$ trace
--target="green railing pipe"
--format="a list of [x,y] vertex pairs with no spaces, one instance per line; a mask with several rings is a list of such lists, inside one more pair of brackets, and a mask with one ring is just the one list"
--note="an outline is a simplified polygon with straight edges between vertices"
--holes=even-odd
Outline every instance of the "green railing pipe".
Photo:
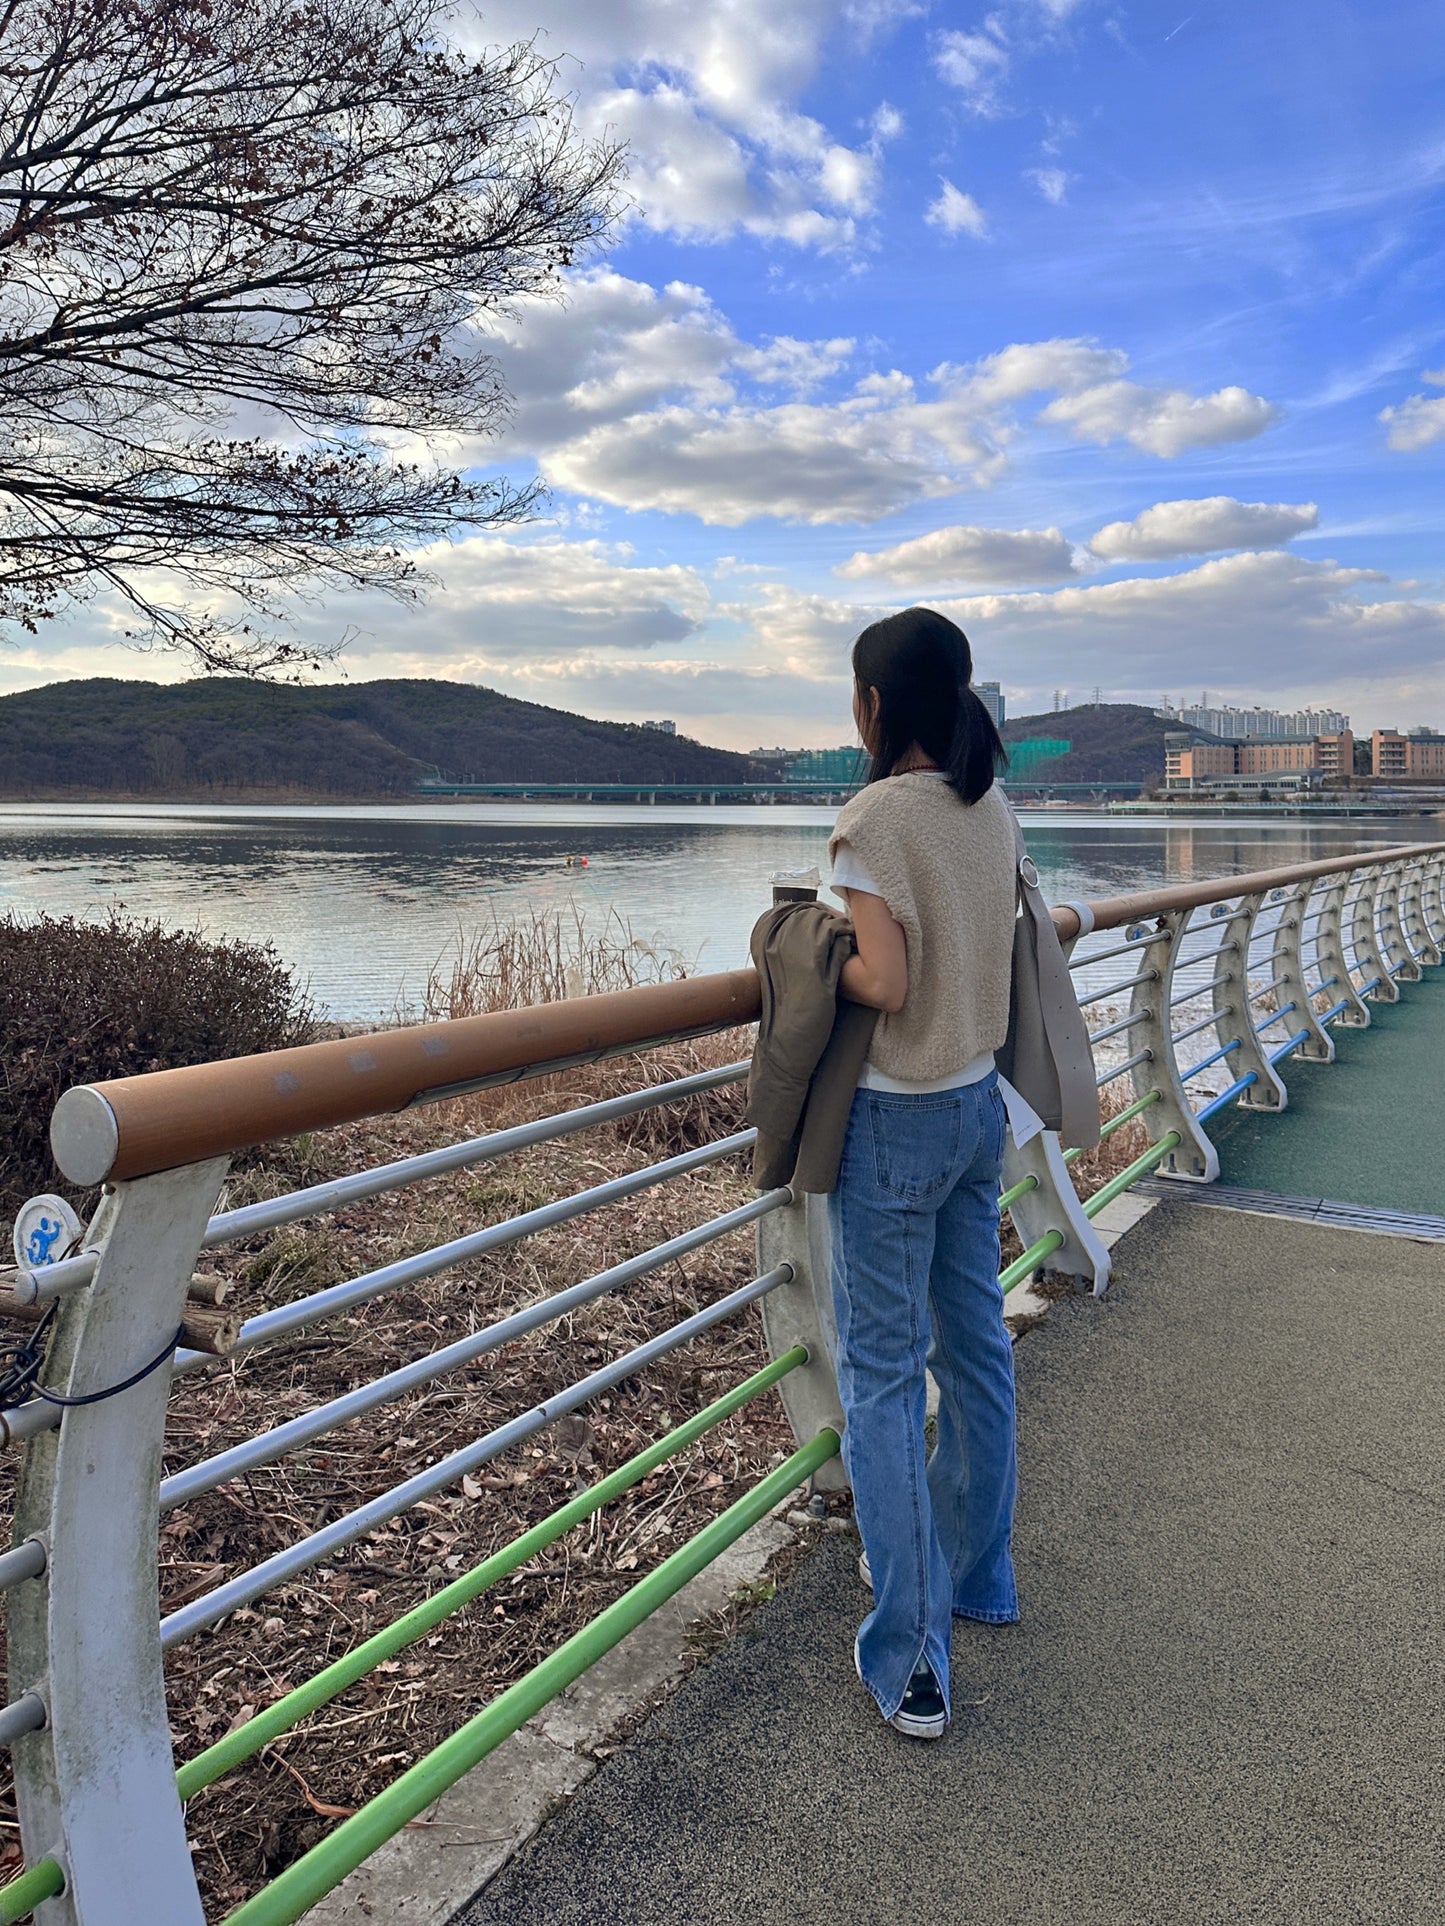
[[[1157,1090],[1152,1090],[1117,1114],[1101,1127],[1100,1142],[1104,1141],[1147,1108],[1161,1100],[1162,1093]],[[1067,1164],[1075,1161],[1086,1153],[1080,1148],[1073,1148],[1063,1152],[1063,1161]]]
[[435,1749],[225,1919],[225,1926],[291,1926],[317,1901],[671,1597],[839,1449],[838,1432],[826,1427],[687,1543]]
[[1179,1132],[1169,1131],[1138,1158],[1100,1188],[1083,1206],[1086,1215],[1092,1219],[1110,1202],[1125,1191],[1140,1177],[1148,1173],[1183,1141]]
[[1001,1213],[1021,1197],[1039,1188],[1039,1181],[1036,1175],[1030,1174],[1001,1194],[999,1198],[999,1208]]
[[1026,1250],[1001,1273],[998,1281],[1005,1295],[1041,1264],[1043,1259],[1063,1245],[1065,1241],[1064,1233],[1059,1230],[1051,1230]]
[[177,1774],[177,1787],[184,1801],[211,1784],[460,1609],[577,1525],[807,1361],[807,1349],[797,1345],[511,1542],[189,1761]]
[[0,1890],[0,1926],[8,1926],[29,1916],[37,1905],[63,1892],[65,1881],[61,1866],[52,1859],[43,1859],[24,1871],[20,1876]]

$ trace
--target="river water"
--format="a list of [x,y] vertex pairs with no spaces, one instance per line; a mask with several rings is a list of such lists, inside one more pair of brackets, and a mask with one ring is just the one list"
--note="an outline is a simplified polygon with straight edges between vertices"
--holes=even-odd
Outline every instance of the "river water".
[[[746,962],[748,931],[769,898],[771,872],[817,864],[826,877],[826,843],[834,812],[816,807],[652,807],[462,803],[394,807],[0,804],[0,912],[96,915],[111,906],[211,935],[270,941],[338,1021],[369,1021],[416,1003],[430,974],[470,928],[573,905],[595,926],[615,911],[636,938],[714,971]],[[1025,810],[1022,821],[1047,894],[1053,900],[1104,895],[1329,856],[1362,847],[1443,839],[1440,820],[1157,819]]]

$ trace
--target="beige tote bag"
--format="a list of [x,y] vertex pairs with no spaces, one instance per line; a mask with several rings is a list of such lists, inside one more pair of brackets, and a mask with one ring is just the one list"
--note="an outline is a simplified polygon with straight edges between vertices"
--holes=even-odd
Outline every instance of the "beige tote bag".
[[1013,941],[1011,1011],[1007,1040],[996,1056],[998,1070],[1036,1110],[1048,1129],[1059,1132],[1065,1147],[1091,1148],[1100,1141],[1100,1109],[1096,1075],[1084,1017],[1078,1003],[1067,962],[1012,805],[1020,904]]

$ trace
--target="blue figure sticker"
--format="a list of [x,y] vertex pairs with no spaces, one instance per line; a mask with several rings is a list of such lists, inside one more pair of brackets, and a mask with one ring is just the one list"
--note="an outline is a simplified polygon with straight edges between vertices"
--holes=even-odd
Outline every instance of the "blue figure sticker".
[[79,1246],[83,1235],[83,1226],[75,1211],[64,1198],[50,1193],[29,1199],[21,1208],[14,1223],[13,1241],[16,1263],[24,1269],[45,1268],[58,1262]]

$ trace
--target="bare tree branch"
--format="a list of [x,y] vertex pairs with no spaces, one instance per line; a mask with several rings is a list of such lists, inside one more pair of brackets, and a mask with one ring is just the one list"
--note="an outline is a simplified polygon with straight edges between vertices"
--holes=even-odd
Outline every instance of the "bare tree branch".
[[[0,545],[0,619],[29,630],[70,601],[105,585],[136,611],[136,640],[190,650],[203,665],[261,674],[307,653],[268,629],[282,618],[281,596],[342,584],[415,595],[419,579],[406,551],[468,526],[505,526],[529,511],[534,487],[463,479],[437,465],[397,461],[384,438],[497,433],[509,401],[482,331],[486,318],[559,291],[561,271],[602,240],[618,212],[619,150],[578,137],[551,64],[528,44],[467,57],[444,38],[452,10],[440,0],[7,0],[0,8]],[[231,625],[186,603],[199,591],[246,611]],[[152,585],[169,575],[180,597],[173,608]]]

